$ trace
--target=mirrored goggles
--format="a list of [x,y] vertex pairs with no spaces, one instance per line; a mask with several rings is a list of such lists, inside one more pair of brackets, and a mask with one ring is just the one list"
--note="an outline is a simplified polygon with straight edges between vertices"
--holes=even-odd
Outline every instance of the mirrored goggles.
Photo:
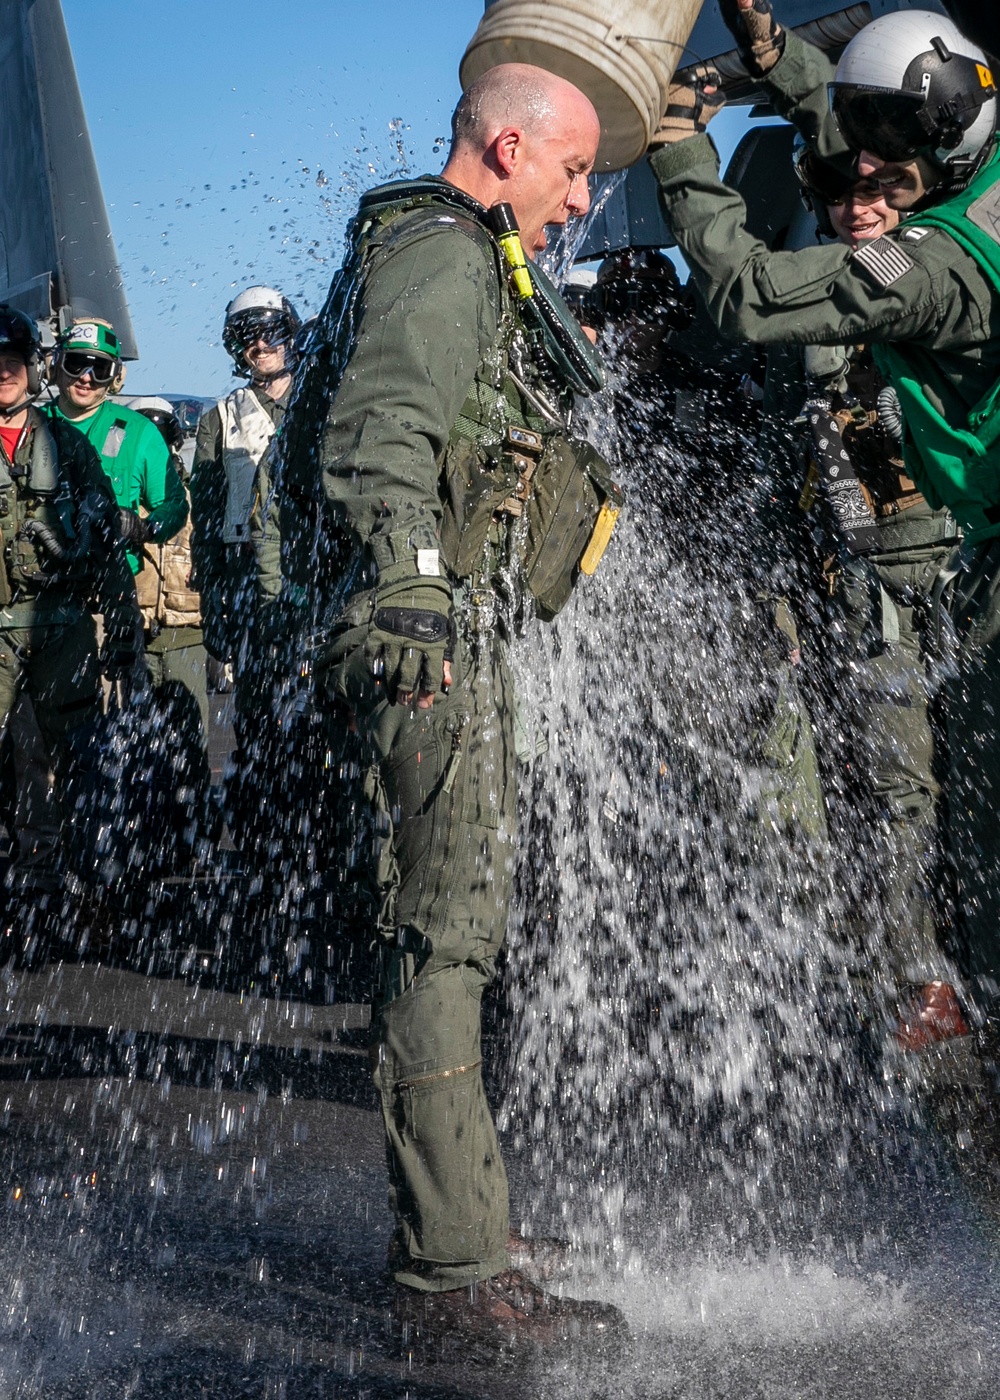
[[95,384],[108,384],[113,380],[118,368],[118,362],[103,356],[76,351],[65,351],[61,358],[61,367],[71,379],[77,379],[89,374]]
[[933,146],[932,137],[921,119],[926,105],[923,95],[842,84],[830,84],[828,89],[832,114],[848,146],[855,152],[867,151],[886,161],[903,162],[912,160]]
[[259,342],[272,348],[288,342],[290,338],[288,323],[284,317],[277,318],[255,319],[235,322],[232,327],[234,338],[244,350]]

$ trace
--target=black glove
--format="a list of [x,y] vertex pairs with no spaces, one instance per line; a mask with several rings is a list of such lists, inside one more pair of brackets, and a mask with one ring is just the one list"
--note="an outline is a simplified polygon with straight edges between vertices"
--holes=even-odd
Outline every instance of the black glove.
[[203,615],[202,624],[203,643],[210,658],[220,665],[225,665],[232,662],[236,648],[224,625],[208,621]]
[[316,659],[317,674],[327,694],[352,708],[372,707],[384,698],[395,704],[402,697],[433,695],[444,688],[444,662],[453,658],[454,626],[451,589],[444,577],[422,577],[411,571],[399,578],[400,566],[393,566],[372,591],[359,597],[347,608],[338,633]]
[[785,36],[784,31],[774,16],[770,0],[755,0],[746,9],[736,0],[721,0],[721,9],[724,20],[734,37],[741,57],[752,75],[763,77],[774,67],[783,52]]
[[142,518],[135,512],[126,508],[121,508],[119,514],[119,525],[121,537],[126,547],[136,553],[141,552],[144,545],[153,541],[153,530],[150,521]]
[[103,676],[110,682],[133,678],[138,679],[142,652],[137,643],[135,636],[124,636],[116,634],[106,634],[100,653],[99,662]]
[[677,73],[667,93],[668,104],[659,126],[651,138],[648,149],[652,151],[662,146],[678,142],[705,131],[708,123],[724,106],[725,99],[721,92],[721,78],[717,71],[703,64]]

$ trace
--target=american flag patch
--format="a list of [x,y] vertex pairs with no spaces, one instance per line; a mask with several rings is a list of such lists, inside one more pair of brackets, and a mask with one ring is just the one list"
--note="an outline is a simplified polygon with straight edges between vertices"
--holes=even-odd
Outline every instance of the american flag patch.
[[915,265],[897,243],[883,235],[864,244],[853,255],[853,260],[860,262],[881,286],[889,287]]

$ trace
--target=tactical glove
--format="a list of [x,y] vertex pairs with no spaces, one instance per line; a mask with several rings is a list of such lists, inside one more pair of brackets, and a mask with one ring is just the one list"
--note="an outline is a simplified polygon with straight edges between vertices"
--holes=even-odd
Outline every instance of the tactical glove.
[[137,676],[142,656],[141,629],[139,622],[127,613],[118,618],[105,613],[105,634],[99,657],[101,672],[108,681],[113,682]]
[[142,518],[135,512],[126,508],[121,508],[119,514],[119,525],[121,537],[126,547],[136,553],[141,553],[143,546],[153,540],[153,532],[149,521]]
[[317,672],[327,694],[354,709],[372,708],[383,699],[404,703],[437,693],[444,688],[444,663],[454,655],[454,624],[451,589],[445,578],[419,576],[407,566],[394,565],[382,574],[374,590],[355,599],[345,613],[340,630],[317,659]]
[[721,8],[724,20],[734,37],[741,57],[751,75],[763,77],[775,66],[784,51],[785,33],[776,19],[769,0],[722,0]]
[[233,682],[232,667],[230,663],[218,660],[211,653],[206,656],[206,682],[208,690],[217,694],[229,694],[233,689]]
[[678,73],[668,90],[668,104],[660,124],[649,143],[649,149],[654,150],[664,145],[673,144],[705,131],[708,123],[723,107],[725,100],[720,90],[721,80],[719,73],[702,63],[695,67]]

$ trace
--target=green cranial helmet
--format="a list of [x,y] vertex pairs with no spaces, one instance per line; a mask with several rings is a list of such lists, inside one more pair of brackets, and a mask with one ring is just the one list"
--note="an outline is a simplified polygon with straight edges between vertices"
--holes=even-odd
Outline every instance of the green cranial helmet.
[[121,357],[121,348],[119,339],[109,322],[97,318],[82,318],[74,323],[60,335],[58,343],[60,350],[104,355],[118,361]]

